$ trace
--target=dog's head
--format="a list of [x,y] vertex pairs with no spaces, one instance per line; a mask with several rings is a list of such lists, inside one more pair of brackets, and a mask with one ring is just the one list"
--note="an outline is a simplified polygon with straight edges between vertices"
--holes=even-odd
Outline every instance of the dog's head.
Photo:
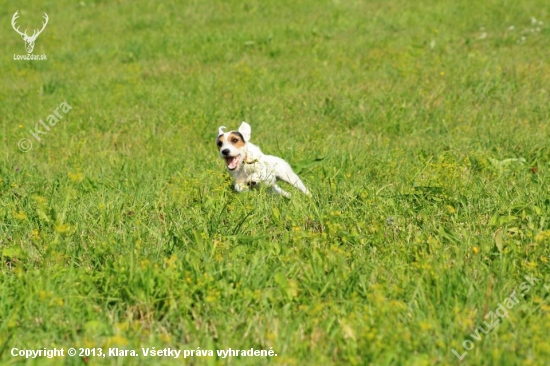
[[247,122],[243,122],[237,131],[233,131],[225,132],[226,127],[224,126],[219,127],[218,134],[216,141],[220,155],[225,161],[229,170],[235,170],[240,167],[245,157],[246,147],[246,143],[250,140],[251,134],[251,127]]

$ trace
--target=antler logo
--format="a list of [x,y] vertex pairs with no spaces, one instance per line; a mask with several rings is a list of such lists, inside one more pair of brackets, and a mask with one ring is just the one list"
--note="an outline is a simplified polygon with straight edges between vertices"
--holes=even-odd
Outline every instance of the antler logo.
[[11,23],[14,30],[19,34],[20,34],[25,43],[25,47],[28,54],[32,53],[37,38],[47,25],[49,19],[47,14],[45,13],[44,17],[45,21],[40,31],[34,30],[32,35],[30,36],[27,35],[26,30],[23,32],[19,31],[19,26],[16,27],[16,21],[19,16],[18,11],[13,15]]

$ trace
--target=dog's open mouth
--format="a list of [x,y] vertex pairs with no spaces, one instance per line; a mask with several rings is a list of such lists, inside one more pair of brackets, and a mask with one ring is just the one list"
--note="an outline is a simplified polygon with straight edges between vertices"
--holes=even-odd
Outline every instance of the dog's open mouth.
[[237,168],[239,161],[240,156],[238,155],[234,157],[226,157],[224,158],[226,162],[227,166],[229,170],[234,170]]

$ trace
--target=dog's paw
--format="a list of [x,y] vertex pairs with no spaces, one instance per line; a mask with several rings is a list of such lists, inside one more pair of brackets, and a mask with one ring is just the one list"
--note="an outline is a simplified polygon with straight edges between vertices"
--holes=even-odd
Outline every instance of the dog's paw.
[[249,186],[247,184],[237,183],[234,186],[235,191],[239,193],[245,192],[249,190]]

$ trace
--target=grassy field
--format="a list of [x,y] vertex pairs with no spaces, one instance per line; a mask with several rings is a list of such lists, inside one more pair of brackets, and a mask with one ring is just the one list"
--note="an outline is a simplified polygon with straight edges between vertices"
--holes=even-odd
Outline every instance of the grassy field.
[[[26,1],[19,4],[3,0],[1,4],[0,117],[0,364],[59,365],[265,365],[546,365],[550,357],[549,250],[550,236],[550,7],[548,1],[381,1],[161,1]],[[214,142],[220,124],[235,130],[243,119],[252,125],[252,140],[266,152],[287,159],[312,192],[312,199],[285,185],[293,195],[290,200],[263,192],[235,194]],[[55,348],[117,348],[140,351],[141,357],[78,357],[28,359],[12,356],[13,349]],[[274,350],[274,357],[144,357],[142,348],[188,350]],[[14,60],[13,55],[26,54],[23,41],[10,26],[11,16],[19,9],[21,30],[38,28],[46,11],[50,22],[37,40],[33,54],[47,54],[47,61]],[[39,124],[58,108],[62,118],[48,131]],[[504,314],[508,314],[490,331],[490,314]],[[33,146],[24,153],[17,144],[26,138]],[[72,108],[65,113],[58,107],[64,103]]]

